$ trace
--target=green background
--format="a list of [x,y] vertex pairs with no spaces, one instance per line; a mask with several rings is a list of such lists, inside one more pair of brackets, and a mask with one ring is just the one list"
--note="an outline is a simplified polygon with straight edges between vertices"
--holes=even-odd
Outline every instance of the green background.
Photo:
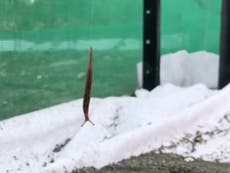
[[[137,87],[136,63],[142,60],[142,0],[23,0],[5,0],[0,2],[0,119],[4,119],[17,115],[76,99],[82,98],[84,89],[85,75],[88,59],[88,51],[90,44],[94,50],[94,76],[92,97],[100,97],[126,95],[130,95]],[[191,52],[199,50],[205,50],[218,53],[219,49],[219,40],[221,5],[220,0],[161,0],[161,53],[163,54],[180,50],[185,49]]]

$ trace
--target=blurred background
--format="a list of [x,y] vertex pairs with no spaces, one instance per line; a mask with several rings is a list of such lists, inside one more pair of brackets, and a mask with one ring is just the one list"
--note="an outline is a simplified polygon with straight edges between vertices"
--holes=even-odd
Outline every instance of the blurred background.
[[[137,0],[36,0],[5,0],[0,2],[0,119],[5,119],[14,116],[76,99],[82,98],[84,90],[86,71],[88,60],[88,50],[91,45],[94,50],[94,77],[92,95],[94,97],[99,97],[129,95],[133,93],[137,87],[136,63],[142,61],[142,26],[143,0]],[[221,0],[179,0],[175,1],[169,0],[161,0],[161,54],[171,53],[184,49],[190,52],[201,50],[205,50],[219,54],[219,49],[220,17],[221,13]]]

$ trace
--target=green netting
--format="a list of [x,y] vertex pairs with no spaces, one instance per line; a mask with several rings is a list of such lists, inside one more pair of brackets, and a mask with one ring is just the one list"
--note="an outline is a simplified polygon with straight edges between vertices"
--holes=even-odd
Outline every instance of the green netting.
[[0,111],[0,118],[4,118],[79,98],[83,96],[85,80],[85,75],[88,59],[88,51],[90,44],[94,49],[94,74],[93,91],[92,95],[95,97],[102,97],[110,95],[116,95],[131,94],[137,86],[136,77],[136,63],[141,60],[142,52],[142,2],[138,0],[101,0],[97,1],[93,0],[69,0],[65,1],[61,0],[6,0],[0,2]]
[[219,52],[219,41],[221,9],[221,0],[161,0],[162,4],[161,31],[162,35],[161,36],[161,49],[162,53],[173,52],[181,49],[185,49],[191,52],[199,50],[205,50],[217,53]]
[[[0,119],[31,111],[82,97],[85,80],[85,71],[87,66],[89,45],[92,45],[94,49],[94,76],[93,91],[92,95],[95,97],[130,94],[137,88],[136,71],[136,63],[142,59],[142,0],[30,0],[2,0],[0,3]],[[219,0],[162,0],[161,53],[175,52],[182,49],[186,49],[190,51],[203,50],[203,49],[217,53],[219,48],[219,32],[220,10],[221,5]]]

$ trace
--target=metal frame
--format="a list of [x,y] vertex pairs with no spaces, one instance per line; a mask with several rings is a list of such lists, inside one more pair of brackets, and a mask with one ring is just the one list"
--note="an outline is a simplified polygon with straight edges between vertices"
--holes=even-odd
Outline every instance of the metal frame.
[[143,67],[143,88],[150,90],[160,84],[160,0],[143,0],[144,7],[143,14]]
[[230,1],[228,0],[222,0],[222,13],[221,26],[220,45],[220,53],[219,72],[219,81],[218,85],[219,89],[220,89],[227,85],[230,81]]

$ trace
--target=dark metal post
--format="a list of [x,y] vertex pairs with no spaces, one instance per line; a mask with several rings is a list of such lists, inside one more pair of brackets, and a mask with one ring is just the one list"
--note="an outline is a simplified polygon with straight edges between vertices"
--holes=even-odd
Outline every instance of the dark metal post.
[[160,84],[160,0],[143,0],[144,7],[143,14],[143,88],[150,90]]
[[230,81],[230,1],[228,0],[222,0],[222,17],[221,24],[220,49],[220,53],[219,72],[219,82],[218,87],[221,88],[228,84]]

